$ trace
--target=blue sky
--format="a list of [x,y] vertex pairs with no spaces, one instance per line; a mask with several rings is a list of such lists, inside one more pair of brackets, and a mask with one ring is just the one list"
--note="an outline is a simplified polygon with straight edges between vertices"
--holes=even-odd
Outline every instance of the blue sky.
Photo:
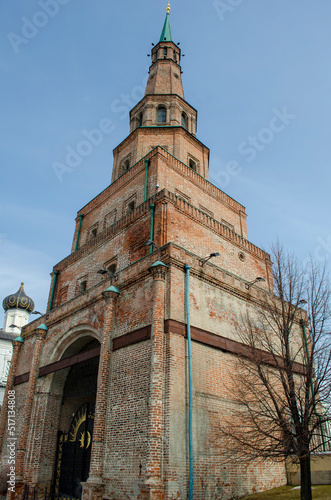
[[[0,299],[17,290],[24,280],[26,292],[35,300],[37,310],[45,311],[52,267],[70,252],[76,212],[110,183],[112,164],[112,150],[129,132],[128,111],[142,97],[150,59],[151,42],[157,43],[162,29],[167,1],[149,0],[117,2],[109,0],[17,0],[0,4],[0,51],[1,166]],[[330,192],[331,40],[331,0],[222,0],[217,1],[175,0],[171,2],[171,24],[175,42],[179,42],[185,56],[182,61],[183,81],[186,100],[198,110],[198,138],[210,148],[210,180],[247,207],[249,240],[265,249],[278,238],[304,261],[310,252],[316,260],[331,259]],[[112,120],[112,131],[74,168],[57,176],[53,164],[64,163],[68,148],[75,148],[84,137],[84,131],[97,128],[102,119]]]

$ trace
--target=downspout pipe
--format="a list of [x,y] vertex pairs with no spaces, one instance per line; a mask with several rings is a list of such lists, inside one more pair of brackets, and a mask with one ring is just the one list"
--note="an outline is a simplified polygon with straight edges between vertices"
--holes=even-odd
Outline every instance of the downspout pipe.
[[[150,240],[153,241],[154,235],[154,221],[155,205],[150,203],[149,208],[151,212],[150,229]],[[153,245],[150,245],[150,253],[154,252],[153,251]]]
[[77,251],[79,247],[79,242],[80,234],[81,230],[82,220],[84,216],[83,214],[79,214],[79,219],[80,217],[79,224],[77,235],[76,243],[75,247],[75,251]]
[[[305,323],[303,319],[301,319],[300,322],[303,332],[305,346],[307,359],[308,364],[310,361],[310,357],[308,345],[307,335],[306,330]],[[312,376],[311,379],[311,388],[312,396],[314,399],[314,409],[315,413],[319,420],[320,421],[320,417],[317,412],[316,410],[315,403],[315,398],[314,381]],[[326,450],[325,437],[324,435],[323,424],[320,422],[321,435],[322,441],[323,449],[324,453]]]
[[190,316],[189,294],[190,286],[190,271],[191,267],[185,264],[184,268],[186,273],[186,298],[185,302],[186,310],[187,334],[188,346],[188,368],[189,390],[189,399],[188,430],[189,452],[189,500],[193,500],[193,428],[192,424],[193,408],[193,391],[192,368],[192,352],[191,339]]
[[53,279],[51,295],[49,305],[48,311],[51,311],[53,304],[54,295],[55,289],[56,284],[59,273],[59,271],[54,271],[54,275]]
[[145,159],[145,176],[144,193],[144,203],[147,199],[147,194],[148,176],[148,170],[150,161],[149,159]]

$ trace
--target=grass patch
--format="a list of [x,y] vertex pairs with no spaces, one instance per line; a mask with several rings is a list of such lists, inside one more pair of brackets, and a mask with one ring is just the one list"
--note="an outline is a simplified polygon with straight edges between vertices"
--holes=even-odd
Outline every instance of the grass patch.
[[[241,500],[300,500],[300,488],[295,489],[293,486],[283,486],[285,487],[278,488],[261,493],[259,493],[243,497]],[[312,491],[312,495],[314,500],[331,500],[331,485],[322,485],[320,486],[313,486]]]

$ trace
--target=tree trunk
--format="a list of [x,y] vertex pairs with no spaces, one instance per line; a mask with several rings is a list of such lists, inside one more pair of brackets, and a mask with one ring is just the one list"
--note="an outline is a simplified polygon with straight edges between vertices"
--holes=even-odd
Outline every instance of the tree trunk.
[[301,486],[301,500],[312,500],[311,478],[310,461],[310,455],[300,458],[300,464]]

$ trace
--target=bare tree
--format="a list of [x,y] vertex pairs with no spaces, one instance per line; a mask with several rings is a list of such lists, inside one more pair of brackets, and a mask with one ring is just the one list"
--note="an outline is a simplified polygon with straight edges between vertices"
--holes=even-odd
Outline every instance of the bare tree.
[[272,248],[274,293],[265,293],[258,307],[250,306],[238,329],[238,333],[241,343],[245,345],[244,354],[238,358],[231,388],[231,398],[236,407],[236,416],[222,422],[219,435],[228,441],[227,445],[236,458],[251,460],[257,459],[283,461],[289,457],[300,462],[301,484],[301,500],[312,500],[310,463],[311,455],[317,451],[330,450],[330,436],[326,432],[330,416],[331,370],[330,300],[331,292],[326,270],[317,267],[312,260],[304,270],[295,258],[286,254],[279,244]]

